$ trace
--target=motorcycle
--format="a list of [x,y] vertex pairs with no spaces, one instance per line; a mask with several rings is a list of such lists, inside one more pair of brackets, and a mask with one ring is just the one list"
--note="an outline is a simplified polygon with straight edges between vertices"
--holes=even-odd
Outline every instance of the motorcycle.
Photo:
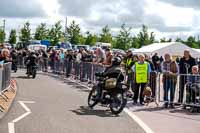
[[[122,82],[118,83],[117,81],[117,77],[116,79],[110,78],[110,79],[103,77],[98,74],[95,74],[96,78],[97,78],[97,82],[92,88],[92,89],[89,94],[88,99],[88,105],[91,109],[99,103],[103,104],[101,105],[109,106],[110,109],[113,114],[117,115],[122,112],[126,105],[127,101],[126,95],[127,85]],[[100,87],[100,90],[98,90],[97,86]]]
[[28,70],[27,69],[27,73],[28,79],[31,75],[34,80],[36,78],[37,70],[37,66],[36,65],[32,65],[27,68]]

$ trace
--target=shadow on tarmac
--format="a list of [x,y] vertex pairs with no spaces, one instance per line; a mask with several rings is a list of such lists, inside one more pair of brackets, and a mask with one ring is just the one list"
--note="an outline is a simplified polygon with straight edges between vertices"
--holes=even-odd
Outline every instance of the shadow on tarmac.
[[114,115],[110,112],[108,110],[104,110],[94,109],[94,110],[86,106],[80,106],[80,108],[75,110],[70,110],[77,115],[93,115],[101,117],[119,117],[115,115]]
[[30,79],[30,77],[26,76],[16,76],[18,77],[14,77],[12,78],[21,79]]

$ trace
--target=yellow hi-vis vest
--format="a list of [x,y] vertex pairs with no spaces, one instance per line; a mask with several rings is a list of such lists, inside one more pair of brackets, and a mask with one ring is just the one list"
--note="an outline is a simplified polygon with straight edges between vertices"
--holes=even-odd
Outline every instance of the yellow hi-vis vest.
[[[132,61],[132,58],[128,58],[130,59],[127,59],[126,65],[127,67],[131,65]],[[131,73],[132,71],[133,70],[128,70],[128,73]]]
[[142,63],[144,64],[139,64],[137,61],[135,64],[136,81],[136,83],[147,83],[148,81],[148,63],[146,62]]

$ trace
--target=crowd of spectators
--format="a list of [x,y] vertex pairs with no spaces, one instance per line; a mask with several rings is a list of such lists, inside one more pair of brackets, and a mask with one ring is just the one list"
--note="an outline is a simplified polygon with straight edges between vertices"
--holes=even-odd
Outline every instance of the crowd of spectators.
[[[200,78],[191,79],[188,75],[199,75],[200,61],[192,57],[189,50],[185,50],[183,58],[177,57],[176,60],[172,60],[172,55],[165,53],[164,57],[160,56],[160,58],[157,53],[150,57],[149,55],[143,54],[135,54],[132,51],[128,50],[125,55],[121,53],[113,53],[111,49],[104,50],[98,47],[95,51],[82,48],[78,50],[68,50],[62,49],[55,50],[51,48],[46,51],[42,50],[36,51],[38,65],[40,70],[46,72],[50,70],[55,73],[60,74],[66,74],[66,77],[69,77],[73,74],[75,78],[80,80],[83,82],[87,81],[91,82],[92,78],[91,74],[95,74],[90,70],[98,68],[93,68],[88,64],[93,64],[106,67],[110,66],[112,58],[116,56],[120,56],[123,60],[122,66],[125,70],[127,77],[126,81],[129,89],[130,87],[134,94],[133,98],[134,104],[138,102],[138,96],[141,104],[143,103],[143,91],[146,86],[150,86],[152,90],[152,97],[156,97],[157,75],[162,73],[162,79],[159,80],[163,85],[164,96],[163,99],[165,102],[164,107],[169,107],[167,106],[173,107],[173,103],[175,95],[175,91],[179,91],[179,95],[178,102],[183,103],[184,86],[190,81],[190,83],[196,83],[200,82]],[[2,46],[1,44],[0,49],[1,50],[0,61],[2,63],[17,61],[20,68],[25,66],[24,62],[25,58],[29,55],[29,51],[27,49],[15,50],[14,49],[10,50]],[[194,91],[189,93],[192,98],[191,102],[195,102],[194,97]],[[140,75],[140,72],[137,72],[141,69],[145,69],[142,70],[144,75]],[[181,75],[178,83],[177,76]],[[179,90],[176,90],[177,83],[179,87]],[[168,95],[170,91],[170,96]],[[144,64],[142,68],[142,64]]]

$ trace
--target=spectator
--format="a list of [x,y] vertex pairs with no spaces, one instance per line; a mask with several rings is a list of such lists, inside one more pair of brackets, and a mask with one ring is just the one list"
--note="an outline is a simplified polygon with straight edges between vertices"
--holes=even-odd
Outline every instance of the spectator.
[[151,61],[149,56],[147,55],[145,55],[145,61],[149,63],[151,67],[151,71],[152,71],[150,74],[149,87],[151,88],[152,92],[152,97],[154,98],[156,94],[156,83],[157,73],[156,73],[154,65],[152,61]]
[[134,87],[133,76],[134,78],[133,73],[131,69],[135,62],[134,63],[133,55],[131,50],[128,50],[127,55],[125,62],[125,66],[127,77],[127,82],[128,88],[129,90],[131,86],[131,88],[134,93]]
[[[163,74],[163,79],[164,95],[164,99],[165,103],[164,106],[167,109],[169,104],[170,108],[174,108],[173,101],[174,101],[175,89],[177,81],[177,74],[179,73],[179,69],[178,64],[174,61],[171,60],[171,56],[169,54],[165,54],[165,60],[162,64],[161,66]],[[170,100],[168,98],[168,94],[170,90]],[[170,101],[170,103],[168,102]]]
[[112,55],[110,49],[106,49],[105,52],[106,56],[106,60],[101,64],[109,66],[111,65]]
[[133,101],[134,99],[134,104],[137,104],[139,92],[139,88],[141,89],[140,92],[140,104],[143,105],[144,105],[144,100],[143,93],[144,89],[146,86],[149,80],[149,76],[151,71],[151,67],[149,63],[145,61],[145,57],[142,53],[140,56],[139,54],[139,61],[134,64],[136,65],[133,65],[132,69],[135,74],[134,77],[135,75],[135,84],[136,82],[135,86],[134,95]]
[[55,50],[52,50],[50,54],[50,62],[51,70],[55,71],[54,70],[55,60],[54,61],[55,57],[55,53],[56,54]]
[[178,56],[176,59],[176,63],[179,64],[180,62],[180,58]]
[[79,50],[76,56],[75,65],[75,79],[79,79],[80,73],[80,66],[82,58],[82,55],[81,50]]
[[[180,71],[180,74],[191,74],[192,68],[195,64],[196,65],[195,59],[190,55],[190,51],[189,50],[185,50],[184,53],[184,57],[180,59],[179,67]],[[187,80],[187,76],[182,76],[180,77],[180,81],[179,88],[180,86],[179,91],[179,98],[178,102],[180,103],[184,102],[183,101],[184,87],[187,81],[185,80]]]
[[4,48],[1,52],[1,53],[0,61],[3,61],[5,63],[12,62],[11,58],[10,57],[10,53],[8,49]]
[[55,64],[55,68],[54,66],[55,70],[55,73],[59,73],[59,67],[60,61],[59,54],[60,52],[58,50],[56,51],[55,52],[54,60]]
[[199,70],[198,66],[193,66],[192,69],[192,75],[191,75],[187,78],[189,78],[189,84],[187,86],[187,92],[185,93],[189,94],[185,96],[187,96],[186,101],[187,103],[191,104],[191,103],[195,104],[196,102],[196,97],[200,95],[199,92],[200,94],[199,90],[200,92],[200,79]]
[[59,57],[60,61],[60,72],[64,73],[64,60],[65,56],[64,51],[63,49],[60,49]]
[[157,53],[156,52],[152,58],[152,61],[154,65],[156,71],[159,72],[160,70],[160,58],[159,58]]
[[73,56],[72,50],[68,50],[68,52],[65,58],[66,58],[66,77],[69,77],[71,73],[72,66]]
[[[89,81],[92,81],[91,80],[92,74],[91,76],[92,72],[91,74],[92,69],[92,65],[91,64],[93,61],[93,52],[91,51],[82,51],[82,62],[83,60],[82,65],[82,70],[81,81],[84,82],[86,81],[87,82],[89,78]],[[91,82],[88,82],[90,83],[91,83]]]
[[43,64],[43,71],[46,72],[47,72],[48,68],[48,57],[47,53],[43,50],[40,52],[42,52]]
[[162,56],[160,58],[160,62],[161,64],[164,60]]
[[96,58],[95,62],[98,63],[102,63],[106,60],[106,56],[104,52],[101,48],[97,48],[96,51]]

